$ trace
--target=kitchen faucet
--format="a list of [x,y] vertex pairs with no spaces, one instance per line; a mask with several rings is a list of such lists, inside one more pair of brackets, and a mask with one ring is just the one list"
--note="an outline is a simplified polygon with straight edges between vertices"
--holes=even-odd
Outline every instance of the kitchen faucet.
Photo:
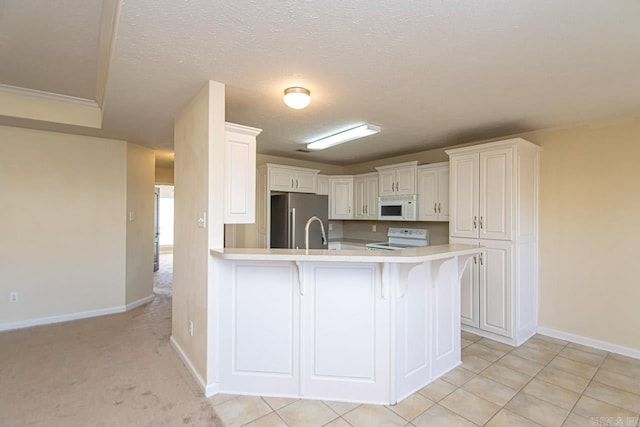
[[315,216],[311,216],[306,223],[305,228],[305,247],[307,251],[309,248],[309,228],[312,222],[317,221],[320,223],[322,239],[322,244],[326,246],[327,242],[324,226],[322,221],[319,217]]

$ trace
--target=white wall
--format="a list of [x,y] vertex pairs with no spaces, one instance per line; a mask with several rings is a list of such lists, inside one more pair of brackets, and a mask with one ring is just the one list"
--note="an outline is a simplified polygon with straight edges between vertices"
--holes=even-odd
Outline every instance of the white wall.
[[128,219],[126,226],[126,304],[132,304],[153,296],[153,262],[154,250],[153,246],[154,234],[154,179],[155,157],[153,150],[131,143],[127,143],[127,194],[126,192],[127,202],[126,213],[133,212],[133,220]]
[[[125,297],[126,197],[126,142],[0,126],[0,328],[18,327],[28,321],[123,306]],[[19,291],[19,303],[9,305],[8,298],[11,291]]]

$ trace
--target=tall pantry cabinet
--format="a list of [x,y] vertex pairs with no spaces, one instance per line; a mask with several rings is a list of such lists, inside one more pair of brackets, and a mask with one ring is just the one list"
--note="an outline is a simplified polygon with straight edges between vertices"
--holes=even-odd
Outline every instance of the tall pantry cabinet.
[[461,281],[461,314],[462,329],[483,336],[514,345],[520,345],[536,332],[538,296],[538,195],[540,147],[521,138],[506,140],[459,148],[446,151],[450,158],[450,242],[472,244],[484,247],[484,251],[472,259],[470,267],[466,269]]

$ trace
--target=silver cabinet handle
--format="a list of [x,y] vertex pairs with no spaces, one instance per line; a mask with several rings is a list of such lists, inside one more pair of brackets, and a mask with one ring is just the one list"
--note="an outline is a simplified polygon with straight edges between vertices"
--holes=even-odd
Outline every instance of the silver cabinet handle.
[[399,184],[400,183],[396,182],[396,192],[400,191],[399,190]]
[[363,207],[363,211],[366,215],[368,212],[368,205],[364,205]]
[[395,191],[395,183],[392,183],[392,192]]
[[477,264],[477,256],[475,256],[473,257],[474,263],[475,264]]
[[291,182],[291,188],[294,188],[294,180],[292,177]]
[[348,209],[348,213],[351,214],[351,208],[349,205]]
[[434,213],[437,213],[437,203],[434,203]]
[[441,213],[441,204],[442,203],[438,202],[438,213]]
[[473,226],[474,230],[477,229],[477,216],[474,216],[473,222]]
[[480,229],[483,229],[483,216],[480,216],[480,220],[479,225],[480,223]]
[[296,188],[300,187],[299,186],[299,183],[297,178],[296,180]]
[[484,265],[483,260],[483,254],[482,251],[479,255],[479,259],[480,265]]

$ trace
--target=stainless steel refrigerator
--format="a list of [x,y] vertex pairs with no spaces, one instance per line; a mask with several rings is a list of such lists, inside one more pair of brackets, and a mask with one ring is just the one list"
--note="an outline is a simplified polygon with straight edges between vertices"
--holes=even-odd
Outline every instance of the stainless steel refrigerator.
[[[314,216],[320,218],[325,228],[325,231],[328,235],[328,196],[302,193],[286,193],[271,196],[271,248],[305,249],[305,227],[308,219]],[[315,221],[310,224],[309,231],[309,248],[318,249],[326,249],[327,245],[322,244],[321,228],[319,222]]]

